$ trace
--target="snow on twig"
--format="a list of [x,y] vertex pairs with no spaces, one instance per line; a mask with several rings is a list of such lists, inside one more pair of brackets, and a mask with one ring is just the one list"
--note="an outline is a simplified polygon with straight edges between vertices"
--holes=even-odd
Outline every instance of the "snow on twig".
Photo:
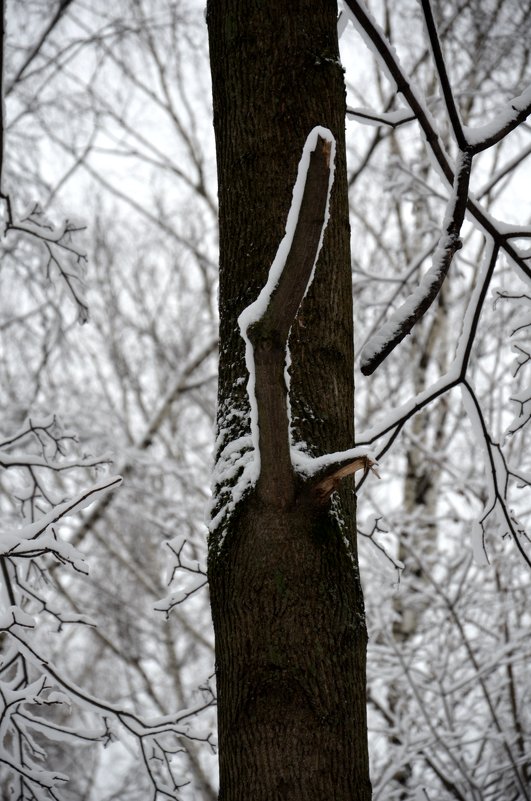
[[0,531],[0,557],[9,559],[20,558],[32,559],[39,556],[50,555],[61,563],[69,563],[77,572],[88,574],[88,569],[84,557],[72,544],[61,539],[58,534],[55,526],[67,516],[77,513],[100,497],[119,486],[122,482],[121,477],[115,476],[102,481],[79,493],[71,499],[55,506],[52,510],[44,515],[35,522],[27,525],[16,531]]
[[[155,792],[164,792],[164,780],[156,766],[155,751],[160,754],[173,753],[181,738],[211,743],[210,731],[203,734],[191,730],[190,723],[199,713],[213,704],[213,695],[193,708],[181,710],[173,715],[160,716],[151,720],[138,716],[116,705],[92,696],[60,673],[53,665],[40,655],[21,630],[25,623],[17,609],[12,623],[4,628],[12,643],[6,654],[12,662],[13,656],[10,649],[14,647],[16,651],[40,676],[36,681],[20,690],[13,691],[4,684],[2,699],[9,704],[3,715],[3,723],[0,735],[5,735],[5,727],[12,721],[25,740],[30,740],[32,731],[37,730],[52,739],[68,739],[73,736],[88,741],[108,743],[113,737],[108,720],[114,720],[138,741],[146,767],[146,771]],[[57,726],[26,710],[24,705],[29,703],[40,707],[49,703],[74,703],[101,718],[102,726],[98,729],[72,730]],[[16,775],[23,776],[30,784],[37,799],[41,790],[52,791],[58,781],[66,781],[68,777],[50,773],[42,768],[41,760],[32,759],[20,750],[18,757],[14,749],[3,752],[5,762]],[[51,792],[40,797],[48,799],[59,798]],[[175,793],[166,793],[168,798],[176,798]],[[0,674],[4,667],[0,661]]]
[[463,127],[467,139],[475,153],[488,149],[499,142],[506,136],[524,122],[531,113],[531,84],[520,95],[512,99],[504,106],[497,110],[494,119],[484,125],[473,128]]

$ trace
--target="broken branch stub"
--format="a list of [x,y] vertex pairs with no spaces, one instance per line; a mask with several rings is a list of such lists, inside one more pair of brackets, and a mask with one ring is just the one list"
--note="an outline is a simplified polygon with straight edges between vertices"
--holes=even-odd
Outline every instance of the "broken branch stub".
[[366,473],[370,471],[378,478],[380,478],[375,462],[369,456],[361,456],[337,469],[320,480],[314,487],[314,492],[320,503],[325,503],[339,486],[341,481],[345,478],[356,473],[356,472],[363,469]]

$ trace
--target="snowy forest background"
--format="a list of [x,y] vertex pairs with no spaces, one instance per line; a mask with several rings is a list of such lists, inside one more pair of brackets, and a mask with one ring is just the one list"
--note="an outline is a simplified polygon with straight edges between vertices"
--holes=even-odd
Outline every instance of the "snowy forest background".
[[[7,799],[216,799],[213,643],[204,571],[216,393],[216,184],[204,8],[192,0],[80,0],[12,0],[5,10],[2,200],[4,235],[0,247],[0,475],[1,487],[0,796]],[[358,501],[359,542],[370,638],[368,699],[374,799],[531,800],[530,553],[524,532],[530,516],[530,292],[502,247],[478,326],[466,377],[482,412],[475,413],[459,388],[447,392],[406,423],[379,461],[381,479],[363,482]],[[406,105],[346,13],[340,21],[349,106],[347,123],[356,352],[418,283],[436,247],[450,190],[441,178],[416,122],[407,122]],[[531,83],[531,7],[527,0],[438,0],[433,6],[457,103],[468,129],[487,124]],[[369,430],[448,371],[458,347],[465,313],[490,250],[484,236],[469,218],[462,228],[463,243],[434,307],[372,377],[357,376],[357,430]],[[528,198],[531,128],[526,122],[474,160],[470,190],[528,266],[531,208]],[[368,3],[430,113],[452,158],[455,146],[417,1]],[[502,512],[507,510],[517,536],[509,531]]]

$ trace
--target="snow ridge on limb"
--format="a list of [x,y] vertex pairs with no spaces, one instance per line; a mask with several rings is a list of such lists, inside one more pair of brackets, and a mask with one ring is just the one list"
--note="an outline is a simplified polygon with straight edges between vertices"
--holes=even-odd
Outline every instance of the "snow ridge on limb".
[[432,267],[422,279],[419,285],[404,303],[366,344],[361,354],[361,370],[364,375],[370,375],[408,334],[429,308],[436,298],[447,275],[455,254],[461,246],[460,233],[465,215],[472,162],[472,155],[467,151],[459,153],[454,189],[448,203],[443,225],[444,231],[440,238],[434,254]]
[[517,97],[513,98],[503,107],[498,110],[493,120],[486,124],[475,128],[463,127],[467,139],[473,147],[475,153],[485,150],[496,144],[525,121],[531,113],[531,84]]
[[55,529],[55,525],[63,520],[66,516],[75,514],[119,486],[122,482],[122,476],[111,476],[78,493],[74,498],[55,506],[35,522],[26,525],[17,531],[0,531],[0,557],[20,557],[33,558],[40,555],[49,554],[62,563],[69,563],[77,572],[88,573],[82,554],[68,542],[60,539]]
[[[13,724],[22,741],[32,743],[35,731],[50,740],[110,743],[116,736],[114,730],[118,727],[128,732],[138,743],[141,757],[154,797],[176,798],[175,785],[168,790],[167,780],[160,769],[161,763],[168,762],[168,754],[174,754],[183,738],[212,744],[210,732],[192,731],[191,722],[197,714],[214,703],[211,692],[204,702],[171,715],[149,718],[137,715],[124,708],[91,695],[59,672],[34,646],[27,637],[24,630],[30,627],[31,620],[18,610],[3,616],[0,622],[7,637],[4,666],[22,657],[29,669],[38,673],[40,677],[22,690],[18,689],[18,675],[3,685],[4,700],[8,702],[4,711],[4,735],[6,725]],[[59,801],[63,797],[54,792],[57,784],[68,780],[68,776],[56,773],[52,774],[42,766],[43,751],[34,749],[28,758],[28,750],[17,746],[17,737],[13,737],[10,748],[0,749],[0,764],[5,764],[13,776],[25,780],[31,795],[23,796],[41,801]],[[90,713],[95,717],[95,723],[89,728],[77,724],[73,729],[38,715],[38,710],[45,705],[73,705]],[[37,711],[29,713],[24,706],[28,703],[35,704]]]
[[246,363],[249,376],[247,388],[250,403],[253,458],[246,466],[241,479],[252,484],[257,483],[259,493],[269,502],[283,506],[292,500],[294,488],[294,472],[290,454],[289,419],[285,373],[288,336],[299,307],[312,281],[329,217],[330,196],[334,178],[335,138],[328,129],[316,125],[307,137],[299,164],[284,235],[270,269],[267,281],[257,299],[242,312],[238,321],[246,347]]
[[343,479],[359,470],[376,472],[374,460],[366,453],[349,454],[347,459],[338,462],[334,453],[320,459],[311,459],[295,448],[290,449],[288,394],[286,375],[287,344],[290,330],[300,305],[312,281],[329,217],[329,204],[334,175],[335,139],[328,129],[317,127],[310,132],[305,143],[293,192],[293,198],[286,225],[286,233],[280,244],[266,283],[256,300],[242,312],[239,318],[240,332],[246,344],[246,363],[249,374],[248,391],[251,411],[252,461],[248,461],[236,488],[239,498],[242,493],[239,484],[252,478],[262,499],[270,504],[285,508],[293,500],[296,473],[312,481],[314,499],[322,505],[327,501]]

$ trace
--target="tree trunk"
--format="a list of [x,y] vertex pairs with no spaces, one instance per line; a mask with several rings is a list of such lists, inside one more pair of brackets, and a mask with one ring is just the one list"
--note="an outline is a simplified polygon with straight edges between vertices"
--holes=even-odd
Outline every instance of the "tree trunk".
[[[220,764],[220,798],[224,801],[323,801],[369,801],[371,792],[368,769],[365,682],[366,627],[357,562],[354,493],[349,478],[330,501],[319,498],[314,482],[293,474],[293,487],[284,481],[288,425],[259,417],[261,439],[271,433],[279,439],[278,476],[269,467],[237,503],[227,502],[243,468],[251,427],[244,344],[237,321],[241,312],[259,296],[284,233],[299,161],[308,134],[317,125],[330,129],[336,140],[337,153],[328,224],[314,279],[291,328],[289,347],[291,357],[289,403],[291,439],[314,457],[353,446],[353,347],[350,254],[344,134],[345,94],[337,41],[337,6],[330,0],[285,3],[278,0],[209,0],[207,11],[211,57],[220,208],[220,364],[218,416],[217,476],[209,551],[209,575],[216,642]],[[260,363],[261,377],[272,394],[285,392],[283,370],[267,358]]]

